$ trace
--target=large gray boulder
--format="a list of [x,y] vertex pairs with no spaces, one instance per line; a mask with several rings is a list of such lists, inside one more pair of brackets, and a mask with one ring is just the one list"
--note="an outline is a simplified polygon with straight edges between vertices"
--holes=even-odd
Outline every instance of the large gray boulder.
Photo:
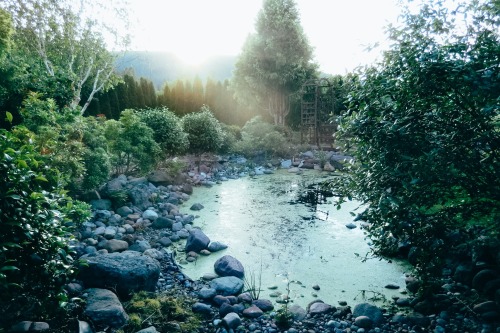
[[237,277],[241,279],[244,277],[244,268],[240,261],[233,257],[229,255],[225,255],[217,260],[214,264],[214,269],[216,273],[220,276],[233,276]]
[[189,235],[187,239],[185,249],[186,253],[192,251],[196,252],[200,252],[201,250],[206,249],[209,243],[210,243],[210,239],[199,229],[195,228],[191,230],[190,229]]
[[126,251],[119,253],[114,253],[95,256],[86,258],[88,265],[83,265],[80,270],[79,277],[87,287],[108,288],[116,290],[119,295],[127,297],[132,292],[144,290],[149,291],[154,291],[160,274],[160,265],[158,261],[150,257],[134,251]]
[[128,195],[132,203],[138,208],[142,210],[144,210],[151,206],[152,206],[152,202],[150,200],[152,192],[151,188],[146,184],[140,184],[128,190]]
[[108,326],[117,329],[125,325],[129,318],[118,298],[114,293],[106,289],[91,288],[84,291],[84,294],[87,294],[86,303],[84,313],[87,317],[91,319],[95,326],[102,328]]
[[184,174],[171,175],[170,173],[165,170],[163,170],[159,169],[161,170],[156,170],[147,176],[147,180],[157,186],[161,185],[165,186],[172,185],[181,185],[185,183],[186,183],[188,177]]
[[214,279],[210,282],[210,287],[216,290],[217,293],[224,296],[235,295],[239,294],[242,291],[244,284],[243,280],[233,276],[228,276],[226,277],[222,277]]
[[373,322],[375,326],[382,324],[384,319],[383,314],[380,308],[371,304],[367,303],[360,303],[355,306],[352,312],[354,318],[361,316],[365,316],[371,319]]

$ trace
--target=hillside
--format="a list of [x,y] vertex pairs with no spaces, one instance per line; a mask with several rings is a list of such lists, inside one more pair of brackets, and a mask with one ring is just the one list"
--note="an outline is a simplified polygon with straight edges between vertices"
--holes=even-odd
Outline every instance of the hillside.
[[116,69],[121,72],[131,68],[137,77],[144,77],[150,79],[154,84],[156,89],[160,89],[165,82],[171,82],[180,79],[192,79],[198,75],[203,81],[209,77],[217,81],[222,81],[230,78],[237,58],[236,56],[220,56],[211,58],[198,66],[194,67],[187,65],[179,58],[172,53],[160,52],[136,51],[132,51],[120,56],[119,56],[116,62]]

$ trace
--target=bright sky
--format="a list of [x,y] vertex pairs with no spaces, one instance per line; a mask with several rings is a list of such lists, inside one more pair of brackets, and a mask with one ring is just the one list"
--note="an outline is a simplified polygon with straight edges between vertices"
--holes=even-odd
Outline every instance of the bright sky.
[[[221,55],[239,55],[248,33],[253,33],[257,15],[262,6],[262,0],[130,0],[132,6],[131,21],[136,23],[136,28],[131,31],[135,36],[132,47],[134,50],[167,51],[177,55],[187,63],[195,65],[212,56]],[[384,27],[388,22],[395,22],[399,11],[395,0],[295,0],[301,16],[301,23],[305,33],[314,49],[315,59],[319,64],[322,71],[331,74],[344,74],[360,64],[372,62],[377,52],[369,54],[365,51],[366,46],[385,40]]]

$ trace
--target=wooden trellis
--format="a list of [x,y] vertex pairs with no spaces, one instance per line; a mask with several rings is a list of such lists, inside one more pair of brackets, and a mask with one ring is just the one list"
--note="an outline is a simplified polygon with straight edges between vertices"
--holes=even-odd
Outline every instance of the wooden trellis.
[[335,97],[332,85],[326,78],[309,80],[304,83],[302,87],[301,114],[301,139],[302,143],[315,144],[320,149],[327,147],[331,147],[334,141],[333,136],[336,126],[330,122],[334,111],[334,101]]

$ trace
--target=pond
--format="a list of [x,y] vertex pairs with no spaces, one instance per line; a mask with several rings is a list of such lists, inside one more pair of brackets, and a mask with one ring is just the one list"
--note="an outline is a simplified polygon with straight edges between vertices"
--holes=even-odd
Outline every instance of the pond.
[[[183,265],[183,271],[191,278],[200,278],[204,273],[214,273],[213,265],[216,260],[226,254],[235,257],[244,265],[247,277],[254,275],[257,280],[261,278],[261,298],[268,298],[274,290],[268,289],[273,286],[284,295],[290,289],[289,296],[296,304],[304,306],[316,297],[335,306],[338,301],[346,301],[350,304],[363,301],[363,290],[369,291],[364,296],[384,295],[387,299],[404,289],[405,272],[409,269],[402,262],[371,259],[362,263],[362,259],[370,250],[362,228],[349,229],[345,225],[354,221],[350,213],[358,207],[358,202],[347,202],[338,211],[330,198],[324,203],[313,206],[297,203],[297,199],[307,186],[325,179],[327,174],[312,170],[299,174],[289,173],[285,170],[278,170],[274,174],[230,180],[209,188],[196,188],[188,204],[201,203],[205,208],[198,212],[194,225],[199,226],[212,241],[219,241],[228,245],[228,249],[205,257],[201,256],[194,262]],[[388,284],[400,285],[400,290],[391,290],[384,288]],[[318,285],[321,290],[313,290],[312,285]]]

